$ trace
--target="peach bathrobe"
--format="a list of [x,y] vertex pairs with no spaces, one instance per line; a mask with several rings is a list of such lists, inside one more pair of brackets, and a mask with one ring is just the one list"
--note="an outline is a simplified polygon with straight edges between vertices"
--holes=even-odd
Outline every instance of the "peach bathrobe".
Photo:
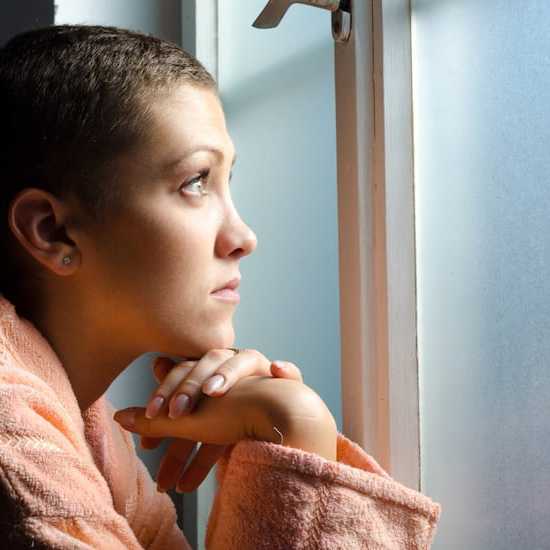
[[[82,414],[66,373],[53,349],[32,323],[16,314],[13,304],[0,295],[0,547],[12,550],[21,548],[90,549],[110,550],[147,548],[156,550],[189,549],[189,544],[176,522],[175,507],[167,494],[157,492],[156,485],[136,453],[132,436],[113,420],[114,409],[104,395]],[[329,461],[318,455],[272,443],[246,440],[229,447],[216,467],[217,491],[207,525],[206,548],[219,550],[298,549],[428,549],[433,539],[442,507],[426,496],[395,481],[357,444],[338,433],[337,462]]]

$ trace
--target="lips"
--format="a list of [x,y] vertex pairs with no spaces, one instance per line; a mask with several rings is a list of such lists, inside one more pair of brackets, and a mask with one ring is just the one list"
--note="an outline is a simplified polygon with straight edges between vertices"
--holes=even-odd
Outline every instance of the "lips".
[[235,290],[237,289],[240,283],[241,277],[237,277],[233,279],[223,284],[223,285],[216,289],[211,292],[218,292],[218,291],[226,289]]

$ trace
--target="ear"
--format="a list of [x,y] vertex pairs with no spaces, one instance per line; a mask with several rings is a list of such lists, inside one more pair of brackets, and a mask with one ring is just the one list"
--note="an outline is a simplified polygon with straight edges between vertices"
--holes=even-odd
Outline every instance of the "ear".
[[[74,273],[80,260],[80,254],[77,246],[67,235],[66,224],[68,219],[67,212],[67,206],[46,191],[35,188],[26,188],[18,193],[9,206],[8,219],[9,225],[14,235],[20,243],[32,257],[49,270],[59,275],[68,275]],[[63,259],[68,256],[72,259],[70,263],[64,264]]]

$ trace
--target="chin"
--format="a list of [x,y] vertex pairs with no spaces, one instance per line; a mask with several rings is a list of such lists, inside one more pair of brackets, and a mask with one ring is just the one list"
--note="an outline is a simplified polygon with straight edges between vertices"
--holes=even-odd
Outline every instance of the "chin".
[[212,349],[223,349],[231,347],[234,347],[234,340],[233,336],[232,338],[226,338],[212,339],[207,343],[199,347],[199,351],[202,356]]
[[183,346],[181,340],[179,345],[170,346],[169,350],[162,350],[161,353],[189,359],[197,359],[201,358],[209,351],[213,349],[222,349],[234,347],[235,335],[232,326],[231,330],[224,333],[217,334],[209,334],[208,337],[202,338],[198,337],[193,342],[187,341]]

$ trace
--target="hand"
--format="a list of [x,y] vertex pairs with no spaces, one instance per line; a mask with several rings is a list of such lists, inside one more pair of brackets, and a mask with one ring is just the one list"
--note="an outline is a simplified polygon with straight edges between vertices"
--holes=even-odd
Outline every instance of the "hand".
[[[294,363],[283,361],[271,362],[257,350],[244,349],[238,354],[226,349],[212,350],[198,360],[190,360],[174,363],[170,358],[164,357],[157,358],[153,366],[154,376],[160,385],[153,393],[149,400],[145,413],[146,417],[152,418],[165,410],[168,402],[169,417],[174,418],[182,414],[189,414],[201,396],[201,391],[211,396],[220,396],[226,393],[237,380],[245,376],[262,375],[293,379],[304,382],[300,370]],[[149,438],[141,436],[141,446],[145,449],[155,449],[161,442],[163,438]],[[214,375],[224,377],[225,383],[213,390],[211,386]],[[177,405],[176,401],[182,394],[189,397],[188,405],[182,409]]]
[[[220,446],[232,445],[243,439],[253,439],[280,443],[280,437],[273,427],[277,427],[283,436],[283,444],[319,454],[332,461],[336,456],[336,424],[326,405],[314,391],[303,383],[293,380],[260,376],[249,376],[239,380],[227,394],[217,398],[204,396],[198,404],[193,414],[173,419],[163,414],[150,419],[145,417],[145,409],[134,407],[116,413],[114,417],[124,428],[147,437],[175,437]],[[180,490],[194,490],[184,483]],[[223,453],[223,448],[217,458]]]
[[[283,361],[270,362],[260,351],[245,349],[236,354],[230,349],[212,350],[199,360],[185,361],[176,364],[169,358],[161,357],[156,360],[154,366],[154,375],[160,385],[151,396],[145,415],[150,418],[169,410],[169,417],[175,418],[181,414],[189,414],[201,396],[201,390],[211,396],[222,396],[242,377],[254,375],[265,375],[292,379],[303,383],[303,378],[298,367],[292,363]],[[177,483],[181,471],[196,446],[196,442],[177,438],[168,448],[161,462],[157,476],[157,485],[159,490],[163,491]],[[224,451],[225,447],[209,444],[203,444],[195,455],[181,480],[194,490],[203,480]],[[147,449],[157,448],[163,438],[153,438],[141,435],[141,447]],[[216,390],[208,391],[207,384],[214,374],[223,376],[226,382]],[[176,400],[182,393],[190,397],[188,409],[180,410],[176,405]]]

